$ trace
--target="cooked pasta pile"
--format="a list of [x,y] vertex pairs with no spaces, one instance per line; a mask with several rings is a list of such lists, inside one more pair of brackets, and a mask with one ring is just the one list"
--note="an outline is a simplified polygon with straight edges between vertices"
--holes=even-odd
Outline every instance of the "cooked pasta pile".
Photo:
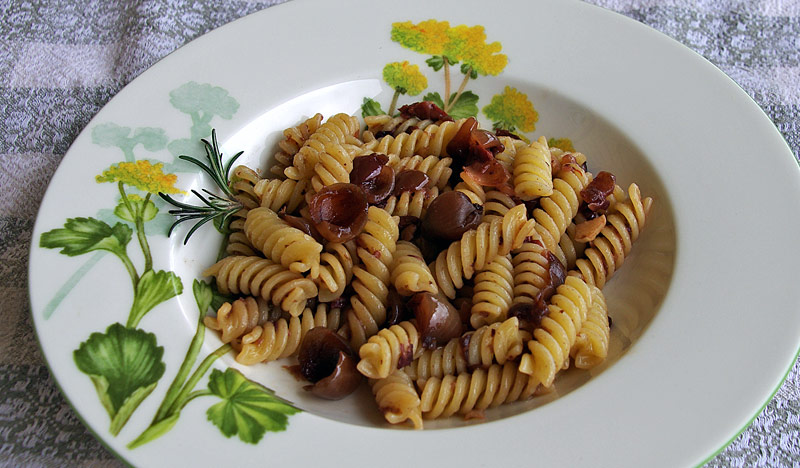
[[340,113],[325,120],[318,114],[285,131],[271,168],[235,168],[230,185],[244,208],[232,219],[225,256],[203,273],[215,279],[218,291],[236,298],[204,321],[237,351],[237,362],[252,364],[296,356],[309,330],[324,326],[351,347],[357,370],[370,385],[378,406],[388,422],[422,428],[423,420],[447,416],[482,417],[484,409],[534,396],[552,386],[558,372],[571,366],[586,370],[604,361],[608,350],[610,326],[602,287],[622,265],[645,224],[653,199],[642,197],[636,183],[622,189],[607,171],[592,175],[584,154],[551,148],[543,136],[530,144],[509,133],[479,130],[475,119],[432,119],[416,115],[412,105],[396,116],[368,116],[363,130],[357,118]]

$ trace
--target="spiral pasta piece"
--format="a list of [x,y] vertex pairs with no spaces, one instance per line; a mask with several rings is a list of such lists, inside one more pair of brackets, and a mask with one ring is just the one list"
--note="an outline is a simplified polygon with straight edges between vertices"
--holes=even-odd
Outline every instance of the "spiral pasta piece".
[[420,398],[423,417],[427,419],[433,419],[441,417],[448,417],[456,413],[467,414],[474,410],[482,410],[502,404],[516,401],[532,397],[539,383],[534,378],[518,371],[516,363],[508,362],[503,365],[495,364],[486,369],[477,369],[471,373],[462,373],[457,376],[449,375],[439,378],[431,378],[426,381],[422,389]]
[[[569,163],[562,168],[553,180],[553,192],[550,196],[541,198],[539,202],[539,208],[534,209],[533,216],[537,223],[536,231],[547,249],[556,254],[558,244],[567,227],[578,212],[581,201],[580,192],[591,182],[591,175],[575,164]],[[559,259],[565,262],[564,258]]]
[[375,379],[385,378],[394,370],[403,368],[412,362],[414,358],[418,356],[421,350],[419,333],[414,323],[409,321],[404,321],[390,327],[382,329],[359,348],[360,361],[357,365],[357,369],[368,378]]
[[406,170],[416,170],[424,173],[430,178],[429,187],[435,187],[441,190],[446,186],[452,174],[452,170],[450,166],[452,162],[452,158],[446,157],[439,157],[431,155],[426,157],[416,155],[410,157],[394,159],[389,163],[396,173]]
[[409,296],[415,293],[425,291],[434,294],[438,294],[438,288],[431,272],[424,260],[420,249],[415,245],[407,241],[398,241],[391,270],[391,281],[398,293],[403,296]]
[[259,206],[259,197],[255,192],[255,187],[261,179],[255,171],[243,165],[239,165],[234,168],[231,175],[231,188],[236,199],[242,204],[245,209],[251,209]]
[[535,233],[536,222],[527,219],[525,205],[518,205],[510,210],[500,219],[494,219],[490,222],[481,224],[475,229],[465,232],[460,240],[452,243],[446,251],[441,252],[435,261],[432,268],[438,287],[450,299],[455,297],[456,289],[463,287],[463,279],[470,279],[476,271],[481,270],[498,255],[507,255],[511,250],[520,246],[527,238]]
[[475,276],[470,322],[473,328],[505,320],[508,311],[511,306],[514,295],[514,280],[513,267],[509,255],[503,256],[498,255],[481,271]]
[[274,180],[264,179],[257,182],[254,187],[254,192],[259,201],[259,206],[268,208],[276,213],[285,207],[287,213],[293,213],[299,209],[304,201],[304,194],[306,190],[307,181],[297,181],[289,179],[284,180],[272,179]]
[[374,152],[385,154],[390,156],[394,155],[400,158],[406,158],[418,155],[425,157],[430,155],[439,156],[447,156],[446,147],[467,119],[461,119],[455,122],[448,121],[437,124],[432,124],[422,129],[417,129],[409,133],[403,133],[396,136],[388,135],[364,144],[362,148],[362,154],[368,154]]
[[584,253],[585,258],[578,259],[576,263],[577,268],[586,282],[601,288],[605,285],[608,280],[621,266],[625,258],[629,255],[632,245],[638,238],[645,225],[653,200],[649,197],[642,199],[639,187],[635,184],[631,184],[628,190],[629,198],[623,201],[616,203],[610,207],[606,216],[606,225],[591,243]]
[[222,259],[204,271],[201,275],[215,277],[218,290],[223,294],[240,294],[258,296],[273,303],[292,315],[299,315],[305,307],[307,300],[317,296],[318,290],[314,282],[268,259],[257,257],[231,256]]
[[536,141],[518,151],[513,162],[513,177],[515,194],[524,201],[532,200],[537,197],[550,196],[553,192],[553,185],[550,153],[546,139],[542,136]]
[[319,274],[320,256],[323,247],[315,239],[296,228],[290,226],[278,217],[276,213],[268,208],[260,207],[249,211],[245,222],[244,231],[251,243],[268,257],[295,272],[301,273],[309,271],[312,278],[316,278]]
[[532,242],[526,242],[520,247],[512,252],[513,274],[513,296],[514,294],[513,304],[522,303],[531,303],[535,301],[540,291],[546,287],[549,283],[550,279],[549,267],[550,263],[546,255],[547,251],[544,247]]
[[400,196],[392,196],[387,199],[384,210],[393,216],[414,216],[418,218],[422,218],[432,202],[439,194],[439,190],[435,187],[428,190],[420,190],[412,193],[407,191],[403,192]]
[[500,364],[513,360],[523,352],[523,338],[531,336],[519,330],[519,318],[513,317],[502,322],[498,322],[480,327],[468,334],[468,343],[464,351],[468,365],[472,368],[480,367],[487,368],[495,363]]
[[460,339],[452,339],[443,346],[432,349],[425,349],[420,354],[405,370],[411,379],[422,384],[431,377],[441,378],[446,375],[455,375],[468,372],[470,368],[467,362],[465,354],[462,348]]
[[436,122],[430,119],[420,119],[416,117],[406,117],[402,115],[394,116],[385,115],[365,116],[364,121],[367,126],[367,130],[373,134],[390,134],[394,136],[416,130],[423,130],[430,125]]
[[607,307],[604,296],[600,289],[595,286],[590,286],[592,293],[592,305],[588,312],[586,321],[582,325],[575,342],[570,352],[576,367],[582,369],[589,369],[604,361],[608,352],[610,337],[610,331]]
[[270,169],[271,173],[280,179],[286,179],[285,170],[292,165],[294,155],[298,152],[305,142],[321,125],[323,118],[322,114],[318,113],[296,126],[287,128],[283,131],[284,139],[278,142],[279,150],[274,156],[275,162]]
[[588,311],[592,306],[592,290],[584,281],[576,276],[568,276],[564,284],[558,287],[548,306],[548,315],[543,318],[539,327],[533,331],[533,339],[528,342],[529,353],[523,354],[519,364],[520,372],[531,375],[546,388],[551,386],[557,372],[569,365],[569,352],[576,340],[577,334],[587,317]]
[[250,332],[252,329],[268,320],[270,315],[270,309],[265,301],[261,298],[256,298],[249,296],[230,302],[226,302],[221,305],[214,317],[210,316],[204,317],[204,323],[207,328],[220,332],[220,338],[223,343],[229,343]]
[[314,170],[325,154],[336,153],[348,150],[342,145],[360,145],[361,141],[355,137],[359,131],[358,118],[340,113],[331,117],[324,123],[304,142],[302,146],[294,156],[291,167],[286,167],[285,174],[289,179],[299,180],[310,179],[314,174]]
[[385,210],[370,205],[365,227],[356,240],[358,246],[357,253],[363,264],[353,268],[354,279],[351,284],[355,293],[350,299],[351,307],[347,314],[347,318],[351,343],[354,348],[360,347],[371,336],[378,332],[378,327],[386,321],[386,306],[388,299],[388,285],[390,281],[390,269],[399,235],[398,218],[390,216]]
[[575,268],[577,263],[577,259],[583,256],[587,243],[575,240],[575,233],[576,227],[575,223],[570,223],[559,241],[558,247],[563,253],[566,260],[566,266],[567,270],[571,270]]
[[484,205],[487,196],[482,186],[476,182],[470,177],[465,177],[465,173],[461,173],[462,180],[452,189],[466,195],[469,199],[471,203],[478,205]]
[[503,145],[504,149],[495,155],[495,159],[500,162],[509,173],[513,173],[513,163],[519,150],[528,145],[524,141],[506,136],[499,136],[498,138]]
[[379,409],[390,424],[400,424],[406,421],[411,421],[415,429],[423,429],[423,423],[420,406],[420,398],[410,378],[403,370],[399,369],[391,373],[388,377],[377,380],[370,380],[370,385]]
[[303,339],[308,331],[319,326],[335,330],[338,325],[338,311],[331,314],[325,306],[319,306],[314,313],[307,307],[300,316],[294,316],[287,318],[281,318],[273,322],[267,322],[262,325],[254,327],[250,332],[241,337],[241,349],[235,358],[237,362],[246,365],[250,365],[261,362],[269,362],[296,354]]
[[229,229],[228,236],[226,240],[225,252],[227,256],[236,255],[256,256],[260,254],[247,238],[244,232],[244,221],[249,210],[259,206],[259,199],[254,190],[255,185],[259,182],[259,178],[256,172],[245,166],[239,166],[233,168],[231,179],[231,188],[235,197],[243,206],[241,210],[234,214],[229,225]]
[[318,279],[319,287],[319,295],[318,299],[322,302],[330,302],[340,297],[351,280],[353,275],[354,257],[355,246],[353,242],[349,242],[345,244],[331,242],[326,245],[320,259],[320,271]]
[[485,193],[485,198],[483,206],[484,209],[482,221],[490,221],[496,217],[502,217],[511,209],[519,203],[515,200],[505,193],[496,190],[492,190]]

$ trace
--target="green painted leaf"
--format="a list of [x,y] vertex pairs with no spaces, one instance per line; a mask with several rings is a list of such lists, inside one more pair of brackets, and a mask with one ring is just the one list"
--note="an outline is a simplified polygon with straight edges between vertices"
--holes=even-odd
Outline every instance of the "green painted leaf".
[[438,92],[432,92],[434,93],[429,93],[424,96],[423,97],[423,101],[429,101],[434,103],[442,109],[444,109],[445,106],[443,101],[441,97]]
[[380,115],[384,115],[385,113],[381,108],[380,104],[376,101],[370,98],[364,97],[363,103],[361,107],[362,111],[362,117]]
[[189,82],[168,93],[170,96],[170,102],[176,109],[187,114],[200,116],[205,120],[210,120],[210,116],[217,115],[225,119],[231,119],[238,109],[240,104],[233,98],[229,95],[228,91],[220,87],[215,87],[209,84],[201,84],[194,82]]
[[153,152],[158,151],[165,148],[168,141],[168,138],[164,130],[160,128],[146,127],[142,127],[135,130],[132,138],[143,146],[147,150]]
[[230,368],[224,372],[214,369],[209,377],[208,389],[214,394],[224,400],[212,406],[207,412],[208,419],[219,428],[226,437],[237,435],[242,441],[254,444],[258,442],[267,431],[276,432],[285,430],[288,424],[288,416],[301,411],[275,397],[272,391],[247,379],[239,372]]
[[434,71],[438,71],[443,67],[445,63],[444,61],[444,57],[440,55],[436,55],[438,56],[433,56],[427,59],[426,62]]
[[118,223],[112,227],[101,221],[91,218],[70,218],[65,223],[64,228],[55,229],[42,234],[40,240],[40,246],[44,248],[58,248],[62,249],[60,253],[70,256],[75,256],[98,250],[105,250],[118,254],[124,254],[126,247],[132,236],[132,230],[126,224]]
[[195,279],[193,282],[193,293],[201,315],[205,315],[214,300],[214,291],[208,283]]
[[157,345],[155,335],[138,329],[129,329],[116,322],[107,328],[105,333],[92,333],[73,354],[76,365],[80,371],[90,376],[101,402],[111,418],[111,433],[118,433],[135,409],[152,391],[166,369],[162,359],[164,348]]
[[[120,201],[114,210],[114,214],[125,221],[134,222],[137,216],[141,216],[143,221],[146,222],[155,218],[159,210],[151,200],[146,200],[136,195],[128,195],[128,205],[124,201]],[[133,214],[128,207],[129,203],[133,210]]]
[[102,147],[122,147],[131,144],[129,137],[132,129],[129,127],[123,127],[110,122],[108,123],[100,124],[94,127],[91,134],[92,142]]
[[130,417],[142,401],[157,387],[157,382],[151,383],[151,385],[137,388],[123,403],[112,419],[109,431],[116,436],[124,426]]
[[478,75],[477,71],[473,69],[471,65],[465,62],[461,65],[460,70],[462,74],[466,75],[468,74],[470,79],[475,79],[479,76]]
[[140,278],[137,286],[127,325],[129,327],[135,327],[141,319],[147,313],[159,304],[171,298],[181,294],[183,290],[183,286],[179,277],[172,272],[168,271],[158,271],[148,270]]
[[[464,91],[461,95],[448,111],[448,113],[452,118],[457,120],[462,118],[473,117],[477,116],[479,110],[477,104],[479,97],[470,91]],[[449,100],[454,99],[455,95],[452,95]]]

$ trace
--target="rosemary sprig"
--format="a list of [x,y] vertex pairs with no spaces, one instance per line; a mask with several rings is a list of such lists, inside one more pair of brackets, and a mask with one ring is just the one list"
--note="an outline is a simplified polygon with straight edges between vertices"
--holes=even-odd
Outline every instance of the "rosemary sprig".
[[180,159],[193,163],[210,176],[218,188],[223,192],[224,196],[219,196],[205,189],[201,190],[206,193],[205,197],[196,190],[190,191],[201,200],[202,205],[194,205],[180,202],[163,193],[159,193],[160,197],[177,208],[168,212],[177,218],[170,228],[168,234],[169,236],[180,223],[191,220],[197,220],[184,239],[184,245],[188,242],[189,238],[201,227],[210,221],[214,221],[215,228],[224,235],[227,231],[230,218],[244,207],[236,198],[230,186],[229,172],[233,164],[243,153],[241,151],[233,156],[227,164],[223,164],[223,155],[219,149],[216,131],[212,129],[211,143],[205,139],[201,139],[206,152],[207,164],[191,156],[183,155],[179,156]]

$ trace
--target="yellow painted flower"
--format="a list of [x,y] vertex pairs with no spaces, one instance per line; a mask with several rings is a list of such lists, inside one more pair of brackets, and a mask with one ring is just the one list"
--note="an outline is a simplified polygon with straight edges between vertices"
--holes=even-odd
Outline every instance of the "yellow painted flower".
[[435,55],[442,55],[446,49],[449,39],[447,32],[450,27],[448,21],[439,21],[432,19],[415,24],[409,21],[393,23],[391,33],[391,39],[403,46],[414,51],[426,54]]
[[526,94],[520,92],[515,88],[506,86],[503,93],[493,96],[490,104],[483,108],[484,114],[493,121],[496,128],[501,128],[511,131],[518,129],[524,132],[530,132],[535,130],[535,124],[538,120],[538,113],[528,99]]
[[184,193],[183,191],[174,187],[178,177],[174,174],[164,174],[162,170],[164,164],[160,163],[152,164],[146,160],[139,160],[135,162],[121,162],[112,166],[107,169],[100,175],[96,176],[97,183],[110,182],[121,182],[128,185],[133,186],[143,191],[155,194],[160,192],[169,194]]
[[401,62],[393,62],[386,65],[383,70],[383,78],[389,86],[401,93],[407,93],[412,96],[418,95],[428,87],[427,79],[420,71],[418,65],[412,65],[407,61]]
[[558,148],[568,153],[572,153],[576,151],[571,140],[568,138],[550,138],[548,141],[548,146]]
[[470,27],[463,25],[459,25],[448,30],[449,43],[445,55],[455,60],[461,61],[475,72],[482,75],[499,75],[508,63],[508,57],[500,52],[503,46],[498,42],[486,43],[486,36],[484,27],[479,25]]

